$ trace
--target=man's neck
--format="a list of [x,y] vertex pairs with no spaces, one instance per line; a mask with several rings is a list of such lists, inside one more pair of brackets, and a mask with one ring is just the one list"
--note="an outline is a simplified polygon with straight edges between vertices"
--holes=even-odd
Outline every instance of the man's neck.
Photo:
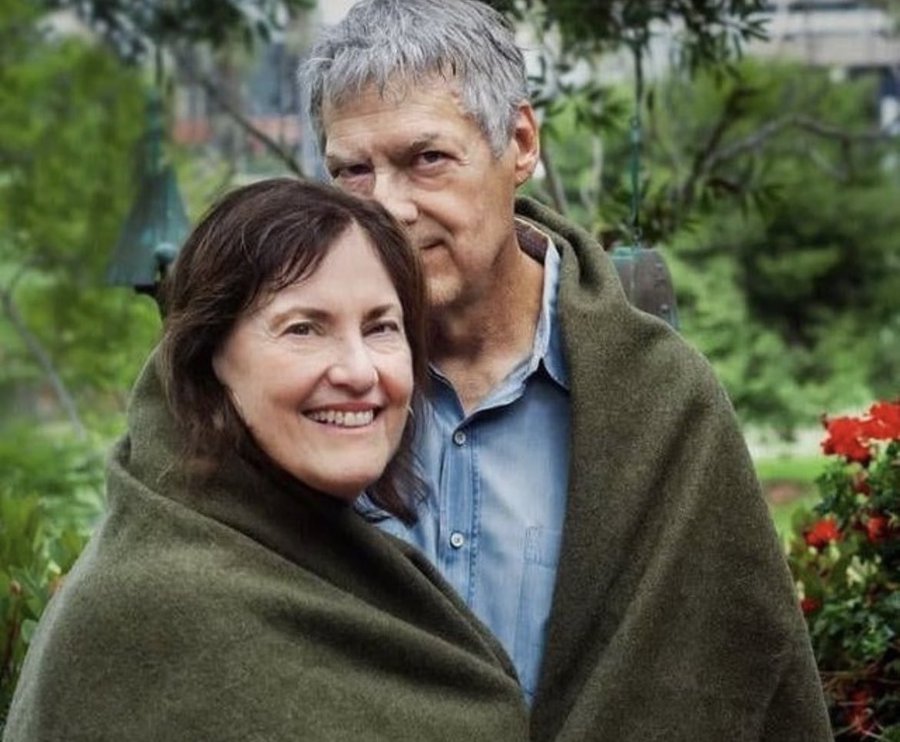
[[431,361],[452,384],[466,413],[470,413],[532,350],[536,328],[540,315],[543,292],[543,266],[524,252],[519,252],[512,268],[481,301],[461,307],[445,308],[432,321],[433,352]]

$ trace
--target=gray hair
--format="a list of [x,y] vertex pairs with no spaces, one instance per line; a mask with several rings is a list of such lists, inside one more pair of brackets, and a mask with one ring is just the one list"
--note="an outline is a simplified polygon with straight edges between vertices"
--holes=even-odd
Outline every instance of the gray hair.
[[495,156],[501,155],[512,137],[518,106],[529,98],[523,54],[515,42],[511,24],[496,10],[477,0],[363,0],[353,6],[341,22],[322,33],[301,70],[301,77],[307,98],[308,111],[320,146],[324,150],[323,106],[326,102],[339,106],[367,87],[375,85],[383,96],[387,89],[405,91],[438,75],[453,83],[465,113],[472,117],[483,133]]

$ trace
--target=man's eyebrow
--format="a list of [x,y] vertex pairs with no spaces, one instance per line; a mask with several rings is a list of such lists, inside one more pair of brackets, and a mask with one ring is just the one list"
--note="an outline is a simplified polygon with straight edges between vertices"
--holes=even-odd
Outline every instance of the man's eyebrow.
[[359,159],[352,156],[326,152],[325,157],[325,162],[328,167],[342,167],[357,163]]
[[[406,155],[417,154],[431,147],[441,138],[441,134],[434,132],[427,132],[410,141],[392,148],[394,155]],[[330,152],[326,151],[325,156],[326,165],[330,167],[343,167],[369,161],[365,154],[344,153]]]
[[420,152],[425,149],[434,145],[434,142],[440,138],[439,133],[426,133],[412,141],[406,148],[408,152]]

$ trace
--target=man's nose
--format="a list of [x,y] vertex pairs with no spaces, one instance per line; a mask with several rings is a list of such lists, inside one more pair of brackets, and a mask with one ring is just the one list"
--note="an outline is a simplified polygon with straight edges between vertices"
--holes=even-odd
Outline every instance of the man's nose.
[[404,225],[409,225],[415,222],[418,216],[418,208],[414,199],[412,190],[410,186],[400,174],[381,173],[376,175],[375,182],[371,196],[389,211],[397,221]]
[[328,372],[328,379],[331,384],[349,389],[355,393],[364,393],[373,387],[378,381],[378,372],[363,336],[343,340],[335,349],[335,356]]

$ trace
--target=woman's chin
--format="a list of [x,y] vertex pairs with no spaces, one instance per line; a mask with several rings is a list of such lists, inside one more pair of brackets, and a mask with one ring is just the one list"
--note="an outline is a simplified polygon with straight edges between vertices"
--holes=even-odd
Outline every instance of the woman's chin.
[[322,493],[343,501],[350,503],[354,502],[364,491],[378,479],[382,471],[376,473],[366,472],[354,473],[344,472],[343,476],[337,477],[307,478],[303,480],[305,484]]

